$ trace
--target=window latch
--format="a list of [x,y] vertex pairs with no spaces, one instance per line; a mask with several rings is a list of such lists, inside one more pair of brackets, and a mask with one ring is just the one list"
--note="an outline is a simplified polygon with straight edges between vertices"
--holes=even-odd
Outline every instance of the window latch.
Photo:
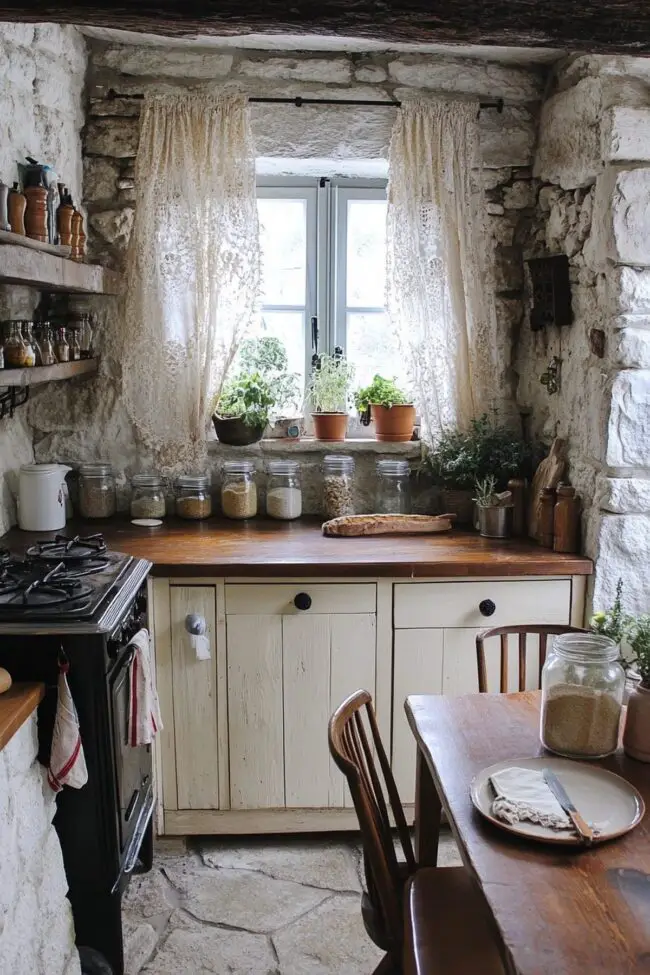
[[312,360],[311,358],[312,369],[318,369],[320,366],[320,358],[318,350],[319,344],[319,339],[318,320],[317,316],[311,316]]

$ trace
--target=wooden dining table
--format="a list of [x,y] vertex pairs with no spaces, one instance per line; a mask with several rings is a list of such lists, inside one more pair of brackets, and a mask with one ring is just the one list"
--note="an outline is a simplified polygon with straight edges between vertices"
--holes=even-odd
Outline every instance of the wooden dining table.
[[[540,692],[511,694],[478,694],[459,697],[410,696],[404,707],[418,747],[415,823],[419,866],[436,866],[441,813],[444,809],[464,863],[486,899],[507,973],[519,975],[624,975],[650,972],[650,813],[626,836],[588,849],[523,841],[485,820],[470,801],[470,785],[477,772],[499,761],[544,755],[539,739]],[[650,765],[631,760],[622,752],[596,763],[621,775],[636,787],[650,809]]]

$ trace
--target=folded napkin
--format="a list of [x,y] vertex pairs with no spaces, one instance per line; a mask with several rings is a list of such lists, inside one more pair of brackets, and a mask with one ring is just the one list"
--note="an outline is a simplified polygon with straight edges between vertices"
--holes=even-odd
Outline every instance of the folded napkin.
[[511,767],[491,775],[490,781],[495,793],[495,798],[492,804],[492,812],[495,817],[511,824],[524,820],[549,828],[559,830],[570,829],[572,825],[569,818],[551,791],[541,771],[516,767]]
[[155,736],[163,729],[150,642],[148,629],[142,628],[131,639],[129,645],[135,648],[130,671],[130,690],[128,740],[132,747],[151,744]]

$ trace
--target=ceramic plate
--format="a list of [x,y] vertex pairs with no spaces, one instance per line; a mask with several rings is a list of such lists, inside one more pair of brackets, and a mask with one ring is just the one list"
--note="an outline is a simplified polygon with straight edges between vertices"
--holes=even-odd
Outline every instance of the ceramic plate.
[[596,766],[553,757],[549,756],[504,761],[482,770],[474,779],[470,788],[472,802],[479,812],[492,823],[508,832],[530,840],[568,845],[582,845],[577,835],[573,830],[559,831],[524,821],[511,825],[493,816],[491,810],[494,792],[490,782],[490,775],[508,768],[517,767],[538,770],[549,768],[556,774],[580,813],[597,832],[594,842],[603,842],[625,834],[636,826],[642,819],[645,811],[643,799],[636,789],[620,776]]

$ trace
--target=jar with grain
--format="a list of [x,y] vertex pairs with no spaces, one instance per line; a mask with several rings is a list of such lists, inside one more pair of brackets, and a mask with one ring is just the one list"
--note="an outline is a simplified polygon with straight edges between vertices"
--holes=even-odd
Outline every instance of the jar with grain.
[[184,475],[177,478],[175,486],[176,499],[175,504],[175,510],[178,517],[190,520],[202,520],[209,517],[212,512],[212,500],[210,490],[210,481],[208,475]]
[[257,489],[254,478],[255,469],[252,461],[243,460],[223,463],[223,478],[221,492],[221,503],[223,515],[228,518],[241,520],[254,517],[257,513]]
[[620,718],[625,685],[625,673],[621,664],[619,647],[609,638],[599,633],[565,633],[556,637],[542,672],[541,740],[543,745],[552,752],[569,758],[586,759],[601,758],[614,752],[618,744]]
[[266,499],[266,509],[269,517],[281,520],[293,520],[299,518],[302,512],[302,494],[300,476],[300,470],[298,462],[289,460],[278,460],[268,462],[268,479]]
[[131,481],[131,494],[130,509],[131,517],[135,519],[157,519],[164,518],[166,511],[165,495],[163,481],[160,475],[154,473],[148,474],[134,474]]
[[100,519],[112,517],[115,513],[116,507],[116,491],[114,473],[109,463],[90,463],[81,466],[79,470],[78,493],[79,512],[84,519]]
[[5,368],[22,368],[29,365],[29,350],[24,340],[20,321],[10,321],[5,323],[5,337],[3,345],[3,352]]
[[323,505],[325,517],[330,519],[354,514],[354,481],[355,465],[354,458],[348,455],[334,455],[325,455],[323,463]]
[[376,467],[377,483],[375,509],[377,513],[388,514],[407,514],[411,513],[410,490],[410,469],[407,460],[388,460],[378,460]]

